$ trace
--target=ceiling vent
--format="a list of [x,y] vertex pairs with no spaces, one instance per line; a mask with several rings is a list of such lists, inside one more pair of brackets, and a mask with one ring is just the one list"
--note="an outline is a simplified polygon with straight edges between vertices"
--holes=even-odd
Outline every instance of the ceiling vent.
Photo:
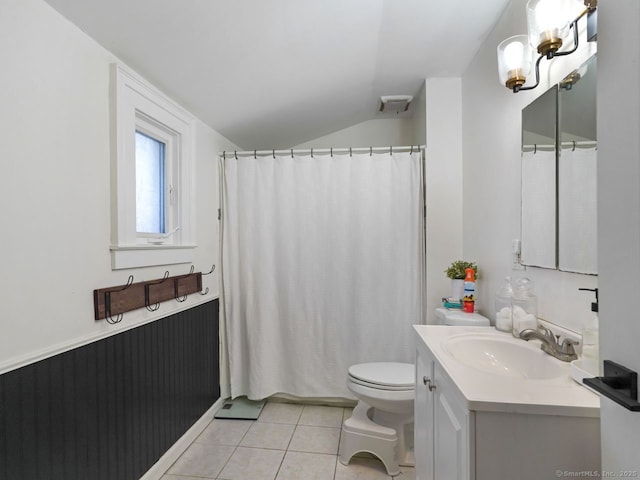
[[409,95],[391,95],[387,96],[380,96],[379,112],[405,112],[408,110],[412,100],[413,100],[413,96]]

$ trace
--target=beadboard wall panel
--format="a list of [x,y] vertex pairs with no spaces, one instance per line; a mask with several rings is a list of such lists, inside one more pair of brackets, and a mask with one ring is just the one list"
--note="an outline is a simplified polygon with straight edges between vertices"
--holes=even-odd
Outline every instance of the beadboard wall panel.
[[219,398],[218,337],[218,300],[214,300],[162,319],[0,375],[0,480],[87,480],[139,479]]

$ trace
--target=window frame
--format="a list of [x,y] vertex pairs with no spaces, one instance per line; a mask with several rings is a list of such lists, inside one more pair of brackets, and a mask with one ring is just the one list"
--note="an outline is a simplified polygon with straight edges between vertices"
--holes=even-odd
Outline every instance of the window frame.
[[[115,62],[111,67],[111,72],[112,190],[112,228],[111,249],[112,269],[131,268],[192,262],[195,248],[195,215],[194,162],[195,118],[137,74]],[[136,174],[135,159],[136,131],[150,132],[152,137],[165,142],[165,156],[169,159],[166,168],[171,170],[172,189],[164,194],[172,196],[170,210],[167,214],[166,237],[138,233],[136,227]],[[178,230],[171,233],[178,226]]]

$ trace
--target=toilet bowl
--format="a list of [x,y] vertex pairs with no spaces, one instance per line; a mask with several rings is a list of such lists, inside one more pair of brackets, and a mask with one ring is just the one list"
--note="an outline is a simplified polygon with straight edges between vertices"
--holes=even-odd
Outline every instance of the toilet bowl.
[[354,365],[349,368],[347,387],[359,400],[350,418],[343,422],[343,436],[340,446],[339,456],[340,462],[347,465],[355,453],[365,452],[375,455],[383,462],[388,474],[392,476],[400,473],[399,466],[404,465],[414,466],[415,462],[413,447],[413,428],[415,381],[415,369],[413,364],[389,362],[380,362]]
[[[353,455],[360,452],[367,452],[376,456],[382,461],[389,475],[394,476],[400,473],[399,466],[415,466],[413,446],[414,397],[415,391],[415,369],[414,364],[387,362],[355,364],[348,369],[347,386],[358,401],[351,417],[343,422],[343,436],[340,443],[339,461],[347,466]],[[479,314],[437,308],[435,314],[437,324],[456,326],[490,326],[490,320]]]

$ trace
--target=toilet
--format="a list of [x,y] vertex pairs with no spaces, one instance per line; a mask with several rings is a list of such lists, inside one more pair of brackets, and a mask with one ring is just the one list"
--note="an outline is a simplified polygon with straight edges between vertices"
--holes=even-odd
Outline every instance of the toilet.
[[[358,400],[352,416],[344,421],[339,453],[339,461],[347,466],[355,453],[365,452],[376,456],[381,460],[390,476],[394,476],[400,473],[399,466],[415,466],[413,446],[414,397],[415,391],[415,364],[392,362],[374,362],[353,365],[348,369],[347,386]],[[490,326],[489,319],[479,314],[437,308],[435,312],[436,324],[456,326]]]

